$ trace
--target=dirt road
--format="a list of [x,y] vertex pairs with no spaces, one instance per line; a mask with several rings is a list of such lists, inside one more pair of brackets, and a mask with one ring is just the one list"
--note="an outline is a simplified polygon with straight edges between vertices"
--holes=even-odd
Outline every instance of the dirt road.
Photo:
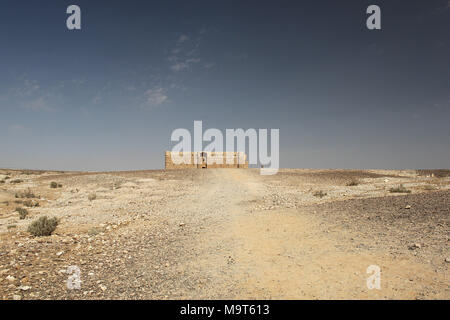
[[[381,298],[411,299],[417,297],[426,288],[440,287],[444,290],[427,298],[449,297],[445,291],[448,284],[443,274],[436,274],[432,267],[420,263],[411,257],[397,257],[384,250],[365,250],[358,248],[359,243],[355,235],[345,230],[334,230],[339,236],[330,234],[325,226],[311,214],[293,209],[248,212],[245,203],[257,199],[269,192],[255,175],[242,170],[214,170],[211,182],[204,186],[199,206],[192,209],[220,212],[221,218],[208,232],[201,235],[198,242],[199,248],[209,244],[209,249],[198,259],[199,265],[206,268],[202,272],[214,272],[210,275],[219,283],[214,284],[214,291],[209,293],[212,297],[219,298],[310,299],[330,299],[350,298],[354,299]],[[368,290],[366,280],[370,275],[365,272],[370,265],[378,265],[382,271],[382,281],[381,290]],[[227,254],[213,254],[216,247],[228,248]],[[221,201],[212,201],[213,195],[220,195]],[[234,285],[233,290],[227,289],[231,281]],[[222,270],[227,270],[226,276],[220,277]],[[216,277],[223,278],[218,282]]]
[[[393,184],[402,179],[419,189],[423,180],[416,176],[384,174],[355,173],[363,183],[355,189],[327,179],[337,174],[305,173],[263,177],[256,170],[218,169],[214,170],[194,170],[187,174],[174,172],[129,173],[59,176],[65,188],[40,208],[33,210],[32,215],[52,214],[61,218],[62,222],[55,235],[42,238],[31,238],[20,224],[14,233],[10,230],[2,235],[2,252],[0,258],[0,295],[5,299],[17,298],[98,299],[173,299],[404,299],[450,299],[448,275],[448,201],[447,180],[439,182],[439,190],[427,193],[427,199],[421,200],[422,191],[408,195],[379,195],[386,190],[378,186],[389,177]],[[372,218],[367,212],[378,218],[380,202],[388,201],[388,215],[393,216],[399,209],[405,221],[404,205],[397,204],[398,199],[414,204],[414,208],[426,203],[437,216],[430,216],[424,208],[419,213],[432,217],[422,223],[432,229],[427,235],[417,236],[416,232],[425,233],[419,222],[411,224],[417,229]],[[67,279],[66,268],[73,264],[80,268],[82,284],[80,290],[68,290],[66,284]],[[372,265],[380,267],[380,289],[368,290],[366,269]],[[30,178],[31,188],[42,190],[55,176]],[[324,199],[313,196],[311,189],[328,188]],[[94,201],[87,200],[86,195],[94,189],[100,197]],[[357,209],[359,220],[346,216]],[[370,206],[371,199],[379,200]],[[120,187],[107,188],[112,184]]]

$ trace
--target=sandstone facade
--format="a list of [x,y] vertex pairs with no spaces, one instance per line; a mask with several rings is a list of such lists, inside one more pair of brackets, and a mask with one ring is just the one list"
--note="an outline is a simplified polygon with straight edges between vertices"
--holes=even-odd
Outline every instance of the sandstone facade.
[[178,152],[165,151],[165,169],[175,169],[198,168],[248,168],[248,162],[246,159],[246,154],[242,152]]

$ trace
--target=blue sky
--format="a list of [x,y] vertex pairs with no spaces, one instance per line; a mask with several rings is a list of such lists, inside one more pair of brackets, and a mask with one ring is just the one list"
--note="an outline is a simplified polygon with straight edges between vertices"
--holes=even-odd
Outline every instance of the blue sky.
[[[450,168],[450,36],[450,5],[448,1],[117,1],[15,1],[3,0],[0,8],[0,167],[70,170],[124,170],[163,168],[164,150],[171,150],[170,134],[176,128],[193,129],[193,120],[203,120],[203,128],[280,128],[280,167],[319,168]],[[71,31],[66,28],[66,8],[71,4],[79,5],[82,12],[82,30]],[[381,6],[382,30],[371,31],[366,28],[366,9],[371,3]]]

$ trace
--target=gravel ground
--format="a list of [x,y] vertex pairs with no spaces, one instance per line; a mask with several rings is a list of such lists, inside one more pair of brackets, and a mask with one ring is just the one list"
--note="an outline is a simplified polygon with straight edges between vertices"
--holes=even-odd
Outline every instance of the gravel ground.
[[[283,170],[275,176],[260,176],[257,170],[220,169],[216,170],[147,171],[92,173],[77,173],[0,170],[0,210],[0,299],[179,299],[242,298],[277,299],[327,298],[372,299],[422,299],[449,298],[448,281],[449,199],[450,179],[444,175],[435,176],[432,171],[348,170]],[[26,230],[32,220],[43,215],[59,217],[60,223],[52,236],[34,238]],[[366,267],[372,264],[381,265],[383,289],[372,291],[366,288]],[[15,197],[29,190],[40,206],[28,208],[28,216],[21,220],[14,209],[27,199]],[[69,266],[76,266],[80,272],[81,286],[80,290],[69,290],[67,285]],[[401,184],[411,193],[405,194],[389,192]],[[63,186],[50,189],[52,180]]]

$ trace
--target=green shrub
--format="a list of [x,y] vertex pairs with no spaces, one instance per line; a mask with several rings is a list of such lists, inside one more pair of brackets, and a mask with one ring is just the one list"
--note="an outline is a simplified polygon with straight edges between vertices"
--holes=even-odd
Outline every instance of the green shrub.
[[50,183],[50,188],[61,188],[62,186],[62,184],[58,183],[53,181],[53,182]]
[[19,213],[20,220],[21,219],[25,219],[28,214],[28,211],[24,208],[18,207],[14,210]]
[[400,186],[395,188],[391,188],[389,191],[392,193],[411,193],[411,190],[406,189],[403,185],[404,184],[400,184]]
[[59,222],[57,218],[53,217],[54,218],[48,218],[47,216],[43,216],[34,221],[30,224],[28,228],[28,232],[35,236],[47,236],[51,235],[56,228]]

